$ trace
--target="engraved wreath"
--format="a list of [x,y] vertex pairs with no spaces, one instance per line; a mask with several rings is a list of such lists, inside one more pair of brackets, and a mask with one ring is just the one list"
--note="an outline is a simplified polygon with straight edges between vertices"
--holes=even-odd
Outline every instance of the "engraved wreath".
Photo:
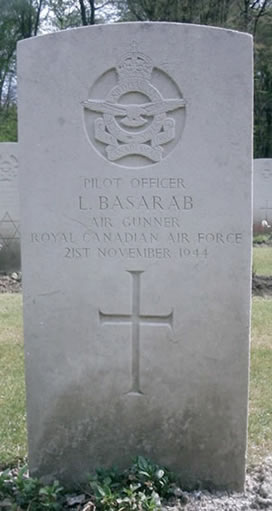
[[[174,146],[177,140],[177,123],[180,136],[184,123],[185,102],[175,82],[164,72],[158,68],[154,68],[152,61],[149,57],[138,51],[136,43],[132,43],[132,49],[122,57],[114,70],[117,81],[107,94],[105,99],[91,99],[95,94],[99,95],[99,91],[105,89],[107,82],[113,82],[113,70],[110,70],[99,79],[90,93],[91,98],[83,101],[85,125],[89,140],[109,161],[128,166],[143,166],[161,161]],[[174,97],[165,99],[159,90],[160,85]],[[150,83],[153,76],[158,85]],[[171,111],[171,116],[167,115]]]

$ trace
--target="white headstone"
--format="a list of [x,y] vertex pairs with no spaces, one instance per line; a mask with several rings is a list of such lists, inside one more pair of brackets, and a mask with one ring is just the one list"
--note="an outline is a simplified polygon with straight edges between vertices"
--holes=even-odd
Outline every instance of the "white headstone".
[[20,245],[19,216],[19,201],[18,178],[18,150],[17,143],[0,143],[0,273],[18,270],[20,269]]
[[82,479],[96,466],[125,465],[136,455],[144,455],[175,470],[184,484],[234,488],[242,488],[244,479],[247,418],[249,312],[250,306],[251,222],[252,38],[246,34],[201,26],[161,23],[144,23],[89,27],[36,38],[19,43],[19,105],[22,175],[23,268],[25,303],[25,338],[28,404],[29,457],[32,474],[56,477],[65,480]]
[[253,189],[253,228],[255,233],[262,232],[271,232],[272,226],[272,159],[254,159],[254,166]]

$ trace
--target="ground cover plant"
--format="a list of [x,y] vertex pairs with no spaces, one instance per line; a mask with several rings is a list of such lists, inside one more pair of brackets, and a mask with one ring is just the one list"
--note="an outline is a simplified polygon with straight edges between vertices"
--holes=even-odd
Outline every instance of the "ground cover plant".
[[43,486],[39,480],[28,476],[25,467],[13,473],[8,469],[0,474],[0,508],[4,507],[18,511],[22,510],[35,511],[43,510],[54,511],[68,508],[81,503],[86,500],[87,502],[83,509],[90,511],[131,511],[135,510],[144,511],[155,511],[161,509],[162,499],[167,499],[174,495],[176,488],[173,475],[168,470],[153,463],[140,456],[135,459],[130,467],[123,471],[119,471],[115,468],[97,470],[95,474],[89,476],[87,482],[81,489],[84,493],[68,496],[61,485],[56,481],[49,485]]

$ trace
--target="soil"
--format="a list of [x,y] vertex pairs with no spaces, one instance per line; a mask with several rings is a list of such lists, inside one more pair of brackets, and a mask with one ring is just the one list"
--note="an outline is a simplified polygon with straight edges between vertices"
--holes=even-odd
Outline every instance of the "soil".
[[186,492],[182,492],[179,503],[178,501],[172,506],[167,505],[163,508],[166,511],[243,511],[272,510],[272,457],[268,457],[259,465],[248,470],[244,493],[239,493],[217,492],[213,493],[196,491],[190,493]]

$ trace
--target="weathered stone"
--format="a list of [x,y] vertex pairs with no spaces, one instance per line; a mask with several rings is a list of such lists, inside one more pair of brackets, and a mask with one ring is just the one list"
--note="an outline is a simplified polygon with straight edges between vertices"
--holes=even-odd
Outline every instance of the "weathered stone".
[[19,206],[18,175],[18,150],[17,143],[0,143],[0,273],[12,271],[20,269],[20,255]]
[[254,162],[253,194],[253,228],[255,233],[262,232],[272,232],[272,159],[255,159]]
[[30,467],[32,474],[67,480],[84,478],[87,472],[100,465],[126,465],[134,455],[144,455],[176,471],[183,485],[232,488],[242,488],[244,480],[247,416],[249,319],[250,311],[251,222],[252,40],[248,35],[226,30],[189,25],[157,23],[153,24],[125,24],[77,29],[24,41],[19,44],[19,110],[22,177],[22,211],[25,312],[25,337]]

